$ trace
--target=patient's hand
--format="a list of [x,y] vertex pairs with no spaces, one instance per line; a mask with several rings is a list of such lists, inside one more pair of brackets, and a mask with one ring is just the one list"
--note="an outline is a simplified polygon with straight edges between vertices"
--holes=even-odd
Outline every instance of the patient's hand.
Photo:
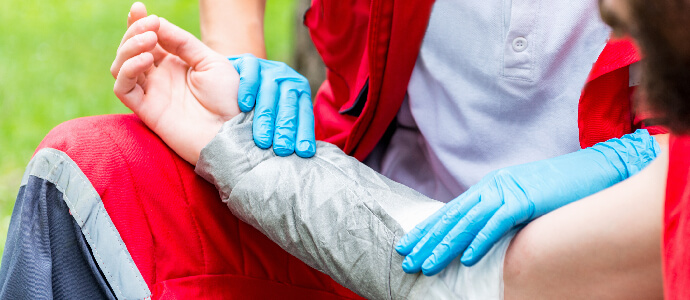
[[117,97],[128,107],[171,148],[179,155],[192,164],[196,164],[201,149],[212,140],[224,122],[240,113],[237,102],[239,77],[231,62],[226,58],[210,49],[194,36],[164,19],[152,15],[147,17],[144,5],[136,2],[131,9],[128,21],[129,27],[124,36],[111,69],[112,74],[116,79],[114,90]]

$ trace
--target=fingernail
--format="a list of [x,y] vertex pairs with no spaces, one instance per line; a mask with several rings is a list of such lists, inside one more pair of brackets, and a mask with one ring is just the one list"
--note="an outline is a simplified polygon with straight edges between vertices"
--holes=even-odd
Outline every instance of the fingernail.
[[273,133],[273,129],[271,119],[268,117],[259,117],[256,121],[258,124],[258,126],[254,128],[257,133],[254,135],[257,146],[263,149],[267,149],[271,147],[273,140],[272,141]]
[[472,248],[468,248],[465,252],[461,258],[461,262],[465,263],[466,262],[470,260],[472,260],[473,256],[473,250]]
[[287,156],[291,155],[294,151],[290,140],[285,138],[279,138],[274,140],[274,152],[279,156]]
[[404,248],[402,244],[400,243],[402,242],[398,242],[395,247],[395,249],[397,252],[401,252],[403,249]]
[[302,141],[300,141],[297,146],[297,150],[304,153],[306,152],[313,153],[315,148],[315,146],[310,141],[306,140]]
[[434,265],[433,260],[435,260],[435,255],[433,254],[423,263],[422,268],[423,270],[427,270],[431,269]]
[[240,105],[240,109],[241,108],[243,112],[250,112],[253,107],[253,96],[251,95],[247,95],[244,99],[242,105]]
[[279,156],[282,157],[286,157],[292,154],[294,152],[291,152],[288,150],[284,148],[275,148],[274,146],[274,153]]
[[404,271],[408,272],[413,269],[413,263],[412,259],[408,256],[404,259],[402,266]]
[[255,138],[255,143],[258,147],[262,149],[266,149],[270,148],[272,143],[268,141],[268,138],[259,136]]
[[407,236],[405,235],[399,240],[396,246],[396,249],[403,250],[405,244],[406,246],[407,242]]

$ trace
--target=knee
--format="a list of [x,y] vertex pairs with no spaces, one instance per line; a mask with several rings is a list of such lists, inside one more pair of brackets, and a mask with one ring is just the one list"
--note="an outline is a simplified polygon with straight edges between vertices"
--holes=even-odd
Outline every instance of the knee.
[[122,179],[126,178],[125,182],[132,181],[136,182],[145,181],[143,177],[157,175],[165,176],[171,172],[177,172],[190,173],[188,177],[194,175],[194,169],[168,148],[162,140],[145,126],[137,116],[130,114],[128,115],[107,115],[81,118],[68,121],[57,126],[42,141],[36,151],[46,148],[50,148],[63,152],[68,155],[100,192],[109,186],[124,184]]
[[39,145],[36,151],[46,148],[52,148],[70,154],[79,154],[85,151],[90,152],[98,152],[102,155],[108,155],[109,150],[114,150],[113,147],[121,140],[130,139],[137,136],[155,141],[158,138],[133,114],[126,115],[106,115],[80,118],[71,120],[60,124],[50,131]]
[[170,160],[178,157],[168,148],[162,140],[156,135],[134,114],[126,115],[107,115],[79,118],[62,123],[51,130],[39,145],[36,152],[44,148],[51,148],[65,153],[81,167],[113,164],[115,160],[124,165],[150,165],[154,157]]

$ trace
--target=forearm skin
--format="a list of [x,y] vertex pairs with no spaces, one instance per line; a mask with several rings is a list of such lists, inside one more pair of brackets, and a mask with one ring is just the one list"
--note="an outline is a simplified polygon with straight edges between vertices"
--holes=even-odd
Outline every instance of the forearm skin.
[[226,56],[233,56],[248,53],[250,53],[260,58],[266,58],[266,54],[264,38],[264,17],[266,0],[200,0],[200,25],[202,41],[214,50]]

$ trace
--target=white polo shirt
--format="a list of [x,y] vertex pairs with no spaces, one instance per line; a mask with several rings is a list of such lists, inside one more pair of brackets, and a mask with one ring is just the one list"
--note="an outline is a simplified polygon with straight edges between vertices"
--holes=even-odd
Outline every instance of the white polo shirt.
[[407,185],[436,200],[449,201],[477,182],[490,171],[513,165],[545,159],[579,150],[577,117],[579,97],[589,72],[608,39],[610,30],[600,19],[596,0],[474,0],[437,0],[433,7],[430,20],[408,88],[408,95],[397,117],[398,127],[388,145],[380,145],[366,162],[375,169],[392,179]]

